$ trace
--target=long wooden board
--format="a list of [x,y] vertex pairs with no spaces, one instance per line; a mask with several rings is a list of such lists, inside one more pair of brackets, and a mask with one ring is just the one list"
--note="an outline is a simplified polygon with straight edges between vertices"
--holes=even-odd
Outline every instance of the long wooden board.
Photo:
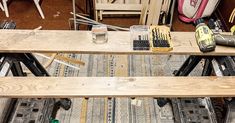
[[231,97],[235,96],[235,88],[234,84],[235,80],[235,77],[18,77],[4,77],[0,79],[0,97],[26,97],[28,98],[35,97],[33,98],[52,97],[60,98],[65,97],[139,97],[143,96],[148,97],[201,97],[205,96],[210,97]]
[[120,31],[114,32],[108,32],[108,43],[104,44],[94,44],[92,41],[92,36],[91,32],[87,31],[54,31],[44,30],[40,31],[24,30],[0,30],[0,52],[3,53],[15,52],[20,53],[38,52],[45,53],[59,52],[70,53],[96,54],[156,54],[167,54],[190,55],[230,55],[235,56],[235,48],[231,47],[217,46],[215,52],[205,53],[200,52],[195,40],[194,32],[171,32],[174,47],[171,52],[161,52],[141,51],[134,51],[132,50],[130,34],[129,32],[124,32]]
[[110,4],[106,3],[108,4],[102,3],[96,3],[96,10],[113,10],[111,11],[116,10],[126,11],[124,10],[135,11],[133,10],[137,11],[141,11],[142,7],[142,5],[140,4]]

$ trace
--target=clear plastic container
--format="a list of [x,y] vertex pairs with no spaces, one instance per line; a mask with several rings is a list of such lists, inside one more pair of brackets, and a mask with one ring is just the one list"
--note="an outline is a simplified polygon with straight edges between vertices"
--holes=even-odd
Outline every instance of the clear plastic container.
[[[130,41],[131,39],[131,44],[130,44],[132,49],[135,50],[149,50],[149,46],[144,45],[149,42],[149,26],[145,25],[134,25],[130,27],[130,32],[131,36],[129,37],[131,37]],[[141,43],[141,47],[140,45]]]
[[108,39],[107,26],[105,25],[93,25],[92,28],[92,39],[94,43],[99,44],[107,43]]
[[134,40],[139,40],[140,39],[145,40],[149,40],[149,26],[145,25],[134,25],[130,27],[131,38],[132,42]]

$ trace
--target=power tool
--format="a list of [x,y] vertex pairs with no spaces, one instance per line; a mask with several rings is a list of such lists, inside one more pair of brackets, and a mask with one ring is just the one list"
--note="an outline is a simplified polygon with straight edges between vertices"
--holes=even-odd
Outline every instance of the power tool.
[[204,20],[200,18],[201,19],[197,19],[195,22],[196,26],[196,30],[195,37],[198,45],[201,52],[207,52],[214,51],[216,47],[216,43],[214,39],[213,34],[211,30],[209,28],[204,22]]
[[223,28],[222,22],[221,24],[220,20],[218,20],[210,19],[208,23],[208,27],[212,30],[214,37],[214,39],[216,43],[216,45],[221,45],[226,46],[235,47],[235,24],[231,29],[231,31],[232,35],[225,34],[221,34],[221,33],[224,29]]
[[216,42],[216,44],[221,45],[233,47],[235,47],[235,35],[228,35],[218,34],[214,34],[214,38]]
[[232,26],[230,30],[233,35],[235,35],[235,25],[233,26]]

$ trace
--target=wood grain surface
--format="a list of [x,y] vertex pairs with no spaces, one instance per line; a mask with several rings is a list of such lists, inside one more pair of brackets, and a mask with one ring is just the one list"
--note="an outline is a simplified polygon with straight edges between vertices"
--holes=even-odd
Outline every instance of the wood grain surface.
[[0,97],[25,97],[29,98],[46,97],[54,97],[58,98],[67,97],[143,97],[141,96],[150,97],[231,97],[235,96],[235,88],[234,84],[235,80],[235,77],[2,77],[0,80]]
[[94,54],[150,54],[167,54],[190,55],[226,55],[235,56],[235,48],[231,47],[217,46],[215,52],[205,53],[200,52],[195,40],[194,32],[171,32],[174,47],[172,51],[168,52],[162,52],[140,51],[133,51],[131,43],[130,33],[121,31],[112,32],[112,31],[108,32],[108,43],[104,44],[94,44],[92,41],[92,37],[91,32],[87,31],[66,31],[44,30],[33,31],[31,30],[0,30],[0,52],[3,53],[14,53],[12,52],[23,53],[35,52],[46,53],[60,52],[67,53],[71,53]]

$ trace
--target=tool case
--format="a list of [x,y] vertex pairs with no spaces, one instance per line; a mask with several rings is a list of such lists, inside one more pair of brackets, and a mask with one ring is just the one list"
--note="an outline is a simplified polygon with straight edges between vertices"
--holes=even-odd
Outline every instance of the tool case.
[[170,34],[170,28],[166,26],[150,26],[150,44],[152,52],[165,52],[173,50],[173,46],[172,41]]
[[135,25],[130,28],[132,44],[131,45],[133,46],[133,50],[150,50],[153,52],[165,52],[170,51],[173,49],[173,45],[171,39],[170,32],[170,28],[166,26],[153,26],[139,25]]

